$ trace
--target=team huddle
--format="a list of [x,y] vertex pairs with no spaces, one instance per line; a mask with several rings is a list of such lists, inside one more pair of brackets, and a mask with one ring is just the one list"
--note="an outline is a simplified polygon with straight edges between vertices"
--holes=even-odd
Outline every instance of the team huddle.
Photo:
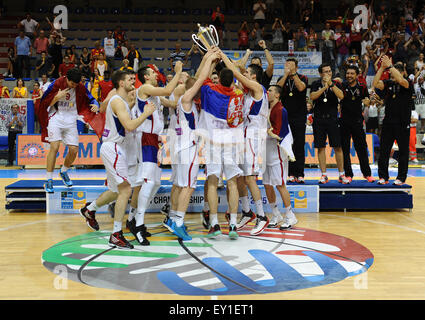
[[[230,60],[220,49],[215,47],[206,52],[194,78],[182,71],[182,63],[176,62],[174,78],[164,87],[158,86],[156,70],[150,66],[138,70],[138,78],[142,85],[135,89],[136,75],[132,70],[118,70],[113,73],[112,80],[114,88],[100,105],[92,102],[87,95],[83,102],[76,102],[75,93],[79,86],[79,79],[66,77],[68,88],[63,87],[55,91],[56,97],[47,102],[49,106],[59,101],[59,107],[55,109],[55,113],[68,112],[75,102],[73,116],[82,115],[102,140],[100,152],[106,171],[108,189],[95,201],[88,203],[79,211],[91,229],[100,230],[94,214],[102,206],[114,203],[114,226],[108,244],[121,248],[133,248],[132,244],[123,236],[122,223],[129,201],[131,207],[125,224],[140,245],[149,245],[150,234],[145,225],[145,212],[161,185],[161,134],[164,130],[164,117],[163,108],[169,108],[171,117],[168,134],[172,166],[170,208],[162,225],[185,242],[192,239],[184,223],[185,215],[198,180],[201,153],[205,160],[205,203],[202,215],[202,224],[208,231],[208,237],[215,237],[222,233],[218,218],[218,185],[221,177],[225,175],[228,209],[225,215],[228,222],[228,237],[237,240],[239,231],[252,221],[256,223],[250,232],[253,236],[261,234],[267,227],[285,230],[298,223],[291,207],[290,196],[286,186],[288,171],[288,162],[295,159],[292,149],[292,135],[289,127],[287,113],[281,102],[282,87],[273,84],[267,89],[260,83],[264,69],[254,63],[246,67]],[[261,175],[273,214],[270,220],[265,214],[260,190],[256,179]],[[73,186],[66,172],[73,158],[66,160],[59,175],[68,186]],[[282,215],[276,204],[275,186],[281,196],[285,211]],[[48,122],[48,136],[55,125],[57,115],[50,111]],[[251,210],[248,189],[255,204],[255,213]],[[103,126],[98,125],[97,115],[103,115]],[[216,84],[211,80],[213,73],[219,73]],[[52,187],[50,175],[45,188]],[[239,200],[242,211],[238,220]],[[66,113],[59,116],[70,121]]]

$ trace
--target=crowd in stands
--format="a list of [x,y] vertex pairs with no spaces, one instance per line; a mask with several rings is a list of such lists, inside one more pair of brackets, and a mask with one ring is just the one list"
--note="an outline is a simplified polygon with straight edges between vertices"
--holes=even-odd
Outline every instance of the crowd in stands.
[[[288,16],[284,7],[280,14],[276,14],[277,2],[272,0],[254,0],[251,9],[252,15],[242,22],[237,33],[237,43],[232,43],[230,48],[242,50],[262,50],[259,44],[263,39],[271,51],[289,51],[292,47],[294,51],[322,52],[322,61],[331,65],[334,76],[344,81],[346,66],[355,64],[360,70],[358,81],[365,84],[371,89],[373,79],[381,63],[381,58],[385,55],[391,58],[393,63],[402,62],[405,68],[404,76],[414,83],[417,107],[416,111],[419,121],[418,132],[423,133],[425,126],[425,0],[395,1],[395,5],[390,5],[388,1],[362,1],[355,4],[364,4],[368,9],[368,29],[363,29],[353,23],[353,6],[345,0],[339,1],[335,16],[330,18],[323,15],[323,8],[320,0],[307,1],[302,0],[285,4],[294,6],[295,16]],[[33,19],[29,13],[17,24],[19,33],[14,42],[14,46],[8,49],[8,69],[3,76],[16,78],[16,86],[11,93],[2,92],[2,97],[22,97],[39,99],[52,79],[65,75],[68,69],[78,67],[83,73],[87,87],[94,97],[100,100],[102,96],[100,83],[109,77],[114,69],[132,68],[136,71],[143,65],[142,57],[135,43],[130,42],[121,26],[108,30],[101,41],[95,41],[93,49],[85,47],[78,51],[74,45],[67,47],[66,31],[59,30],[48,17],[43,24]],[[175,51],[169,55],[170,72],[173,73],[176,61],[182,61],[193,76],[199,66],[203,53],[195,44],[187,51],[183,50],[180,43],[175,43]],[[366,131],[379,134],[379,127],[385,114],[385,107],[380,99],[372,100],[371,106],[364,111]],[[216,27],[221,43],[231,40],[226,35],[226,18],[225,11],[218,5],[212,12],[210,23]],[[36,56],[35,75],[36,80],[26,84],[22,79],[31,77],[30,56]],[[383,73],[382,80],[388,79],[388,73]],[[118,58],[120,63],[116,64]]]

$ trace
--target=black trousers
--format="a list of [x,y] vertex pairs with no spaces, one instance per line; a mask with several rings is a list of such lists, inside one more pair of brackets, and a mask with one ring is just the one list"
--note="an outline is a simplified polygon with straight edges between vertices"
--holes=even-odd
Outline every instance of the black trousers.
[[388,181],[389,177],[388,169],[389,163],[389,159],[392,148],[394,141],[397,141],[399,151],[398,168],[398,173],[397,178],[404,183],[407,177],[409,156],[410,125],[406,124],[405,125],[397,124],[384,124],[382,128],[380,142],[380,151],[378,165],[378,172],[379,178],[382,178]]
[[351,138],[352,138],[357,155],[360,165],[361,171],[364,177],[371,176],[371,170],[369,165],[368,152],[365,132],[363,128],[362,122],[358,121],[354,122],[341,120],[341,146],[343,151],[344,161],[344,166],[345,176],[349,177],[353,177],[353,173],[351,163],[350,153],[351,145]]
[[[25,78],[23,77],[29,78],[31,69],[30,68],[30,57],[27,55],[18,55],[17,58],[17,67],[16,78]],[[15,74],[15,69],[14,72]]]
[[304,177],[305,153],[305,138],[306,126],[305,122],[300,122],[298,123],[294,122],[290,123],[290,127],[294,140],[292,148],[296,161],[294,162],[289,162],[288,173],[289,176],[300,177]]
[[17,134],[21,134],[23,132],[19,131],[9,131],[8,134],[8,164],[11,164],[12,166],[14,159],[15,161],[15,154],[16,138]]

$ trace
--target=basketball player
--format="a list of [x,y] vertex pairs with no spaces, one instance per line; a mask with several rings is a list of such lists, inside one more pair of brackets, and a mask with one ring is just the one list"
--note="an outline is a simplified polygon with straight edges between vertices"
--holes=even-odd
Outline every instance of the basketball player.
[[[171,166],[172,174],[171,172],[170,182],[172,182],[172,188],[170,194],[170,199],[169,203],[165,204],[161,210],[161,213],[165,214],[166,218],[164,221],[164,226],[168,227],[167,226],[166,222],[169,217],[175,215],[177,208],[177,202],[178,194],[176,193],[177,187],[175,181],[176,173],[176,164],[177,162],[175,158],[174,145],[175,132],[177,119],[177,111],[174,107],[169,109],[170,118],[170,122],[168,128],[168,136],[169,146],[171,158]],[[186,87],[186,83],[189,78],[189,74],[186,72],[182,72],[179,80],[178,85],[173,92],[169,97],[169,100],[175,102],[177,107],[177,103],[181,96],[185,93]]]
[[131,192],[131,188],[128,178],[128,174],[127,151],[128,149],[126,137],[127,133],[133,131],[143,123],[155,110],[155,106],[149,103],[145,105],[144,111],[137,119],[131,119],[130,109],[133,107],[136,101],[134,83],[135,79],[128,72],[119,70],[113,73],[112,79],[116,93],[109,100],[106,110],[106,114],[104,130],[100,152],[106,170],[108,190],[101,194],[97,200],[91,203],[87,203],[84,208],[80,209],[80,213],[86,220],[88,226],[95,230],[99,230],[99,226],[95,218],[95,212],[101,207],[115,200],[114,224],[112,233],[109,240],[109,245],[121,248],[128,248],[132,249],[133,245],[128,242],[123,235],[122,230],[122,222]]
[[237,184],[237,179],[243,172],[238,165],[239,150],[243,147],[243,134],[242,130],[243,120],[243,93],[233,87],[233,72],[227,68],[222,68],[219,74],[219,84],[213,84],[211,80],[207,79],[201,88],[201,99],[202,107],[199,124],[200,134],[205,138],[205,155],[207,172],[208,188],[207,192],[210,213],[209,220],[210,229],[208,233],[208,237],[214,237],[222,233],[217,218],[218,206],[218,196],[217,191],[219,178],[223,170],[226,177],[229,197],[228,201],[230,214],[229,227],[229,239],[238,239],[236,223],[239,198]]
[[184,217],[190,201],[191,196],[196,187],[197,179],[199,169],[198,152],[199,154],[198,139],[196,132],[199,120],[200,102],[200,88],[209,75],[214,67],[213,61],[219,59],[219,55],[216,51],[210,50],[205,54],[203,59],[207,61],[203,66],[199,75],[198,79],[193,78],[189,78],[186,83],[186,91],[182,97],[178,101],[176,112],[176,136],[174,140],[174,147],[177,163],[175,167],[176,175],[174,179],[175,191],[177,195],[177,207],[174,215],[170,216],[166,224],[168,229],[183,240],[190,240],[192,239],[188,234],[184,225]]
[[53,193],[53,173],[56,161],[56,157],[60,146],[61,140],[68,148],[68,152],[65,158],[59,174],[66,186],[71,187],[72,183],[67,172],[75,160],[78,154],[79,138],[77,127],[77,116],[82,115],[85,122],[88,122],[100,138],[103,125],[103,116],[99,114],[95,114],[99,111],[99,104],[93,97],[81,82],[81,72],[76,68],[69,70],[66,75],[53,82],[48,88],[41,99],[38,117],[42,131],[42,141],[50,143],[50,148],[47,157],[47,182],[45,185],[46,192]]
[[[263,175],[263,182],[267,196],[273,215],[268,227],[275,228],[283,221],[279,230],[285,230],[290,228],[298,222],[292,210],[291,206],[290,195],[286,187],[286,182],[288,174],[288,159],[294,158],[292,146],[293,139],[291,131],[289,127],[288,116],[287,112],[280,101],[282,89],[279,85],[271,85],[268,90],[268,94],[270,106],[270,124],[268,130],[266,153],[266,169]],[[276,196],[274,188],[275,186],[281,196],[285,212],[285,219],[283,219],[276,203]]]
[[[244,99],[244,113],[245,117],[244,122],[244,137],[245,141],[244,152],[244,161],[242,165],[243,173],[243,177],[238,179],[239,195],[242,202],[242,216],[237,226],[238,230],[257,217],[256,225],[251,231],[251,235],[258,235],[264,231],[268,224],[269,220],[264,212],[261,193],[256,181],[258,176],[262,171],[259,161],[259,155],[263,154],[263,148],[265,144],[268,110],[268,102],[267,91],[260,83],[263,71],[261,67],[255,64],[249,65],[243,76],[223,52],[221,55],[226,67],[233,71],[236,78],[244,88],[246,92]],[[257,211],[257,216],[250,210],[247,187],[248,187],[254,200]]]
[[136,136],[139,144],[139,166],[137,174],[137,182],[138,186],[134,190],[133,197],[137,196],[137,212],[134,219],[129,220],[129,227],[139,243],[143,245],[148,245],[150,244],[146,237],[146,227],[144,224],[144,216],[152,198],[155,195],[161,184],[161,172],[160,163],[158,163],[158,154],[160,150],[160,139],[159,135],[163,132],[164,124],[162,106],[172,108],[176,106],[176,103],[160,97],[170,96],[178,84],[182,71],[182,63],[178,61],[175,66],[175,77],[164,87],[158,87],[157,74],[152,68],[148,67],[141,68],[138,73],[138,77],[142,84],[137,91],[137,106],[132,110],[133,118],[138,117],[139,114],[144,112],[145,104],[152,103],[157,107],[153,113],[137,130]]

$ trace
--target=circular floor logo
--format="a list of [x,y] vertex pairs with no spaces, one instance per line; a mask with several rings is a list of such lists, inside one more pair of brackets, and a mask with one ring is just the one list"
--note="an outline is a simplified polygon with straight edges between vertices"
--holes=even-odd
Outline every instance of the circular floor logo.
[[[260,236],[252,237],[249,233],[251,226],[240,231],[238,240],[230,240],[226,234],[227,226],[222,224],[223,234],[214,239],[206,238],[207,232],[200,228],[198,224],[188,224],[189,232],[194,240],[182,242],[158,225],[149,228],[152,234],[150,246],[136,246],[131,250],[121,250],[107,246],[110,231],[93,232],[71,238],[57,244],[42,253],[42,264],[53,273],[58,266],[67,268],[66,278],[92,286],[119,290],[158,294],[175,294],[196,296],[256,294],[273,293],[309,288],[330,284],[367,271],[373,262],[373,255],[368,249],[353,240],[333,234],[302,228],[296,228],[283,232],[277,229],[268,229]],[[128,239],[133,238],[128,233]]]

